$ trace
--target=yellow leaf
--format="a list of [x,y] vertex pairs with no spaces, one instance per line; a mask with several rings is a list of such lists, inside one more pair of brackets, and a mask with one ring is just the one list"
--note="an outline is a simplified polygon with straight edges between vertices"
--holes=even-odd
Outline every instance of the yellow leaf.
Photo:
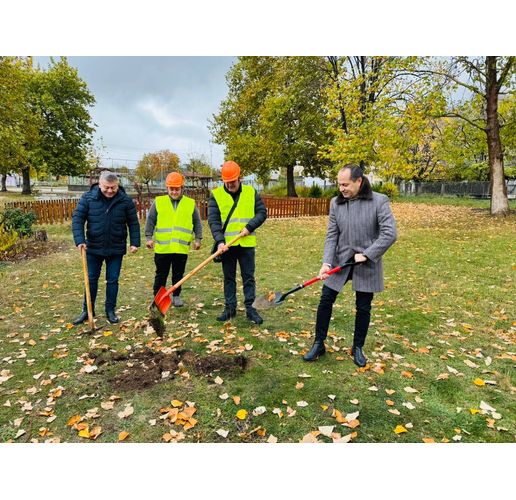
[[386,404],[389,406],[393,406],[396,404],[391,400],[386,400]]
[[112,331],[108,330],[109,331],[104,331],[103,334],[103,336],[110,336],[114,333]]
[[421,440],[425,443],[435,443],[435,440],[432,438],[424,438]]
[[90,437],[90,433],[89,432],[88,427],[85,428],[79,431],[78,435],[81,437],[85,438],[89,438]]
[[413,373],[409,371],[403,371],[401,372],[402,376],[409,378],[412,378],[413,377]]
[[477,378],[472,382],[476,385],[479,386],[483,386],[485,385],[485,381],[479,378]]
[[72,426],[79,422],[80,421],[82,417],[79,415],[75,415],[68,420],[67,425],[68,426]]
[[173,407],[181,407],[183,404],[184,403],[178,400],[173,400],[171,403]]
[[247,410],[243,409],[241,409],[236,413],[236,417],[241,420],[242,420],[246,419],[247,415]]
[[235,405],[239,405],[240,403],[241,398],[238,396],[232,396],[233,402],[234,400]]
[[476,414],[480,412],[480,410],[475,408],[470,408],[469,410],[472,415]]
[[129,435],[129,433],[125,431],[123,431],[119,433],[118,440],[120,442],[125,440]]
[[406,432],[408,432],[406,428],[401,425],[397,425],[394,431],[396,434],[400,434]]
[[102,428],[99,426],[95,426],[91,431],[89,437],[95,439],[102,433]]
[[325,411],[329,408],[328,405],[327,405],[321,404],[323,405],[320,405],[323,410],[324,411]]

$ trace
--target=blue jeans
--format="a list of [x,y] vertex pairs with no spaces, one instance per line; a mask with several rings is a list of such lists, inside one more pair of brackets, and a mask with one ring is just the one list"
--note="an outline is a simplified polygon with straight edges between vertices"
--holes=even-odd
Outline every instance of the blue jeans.
[[[95,304],[98,288],[98,283],[101,271],[104,260],[106,264],[106,291],[105,312],[115,311],[119,286],[118,281],[122,265],[123,255],[116,255],[106,256],[94,255],[87,252],[87,259],[90,293],[93,311],[95,311]],[[85,296],[83,307],[85,311],[87,307]]]

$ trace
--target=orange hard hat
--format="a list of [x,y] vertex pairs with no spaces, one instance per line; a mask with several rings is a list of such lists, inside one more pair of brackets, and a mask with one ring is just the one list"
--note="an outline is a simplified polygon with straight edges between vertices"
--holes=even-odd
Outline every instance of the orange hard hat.
[[184,177],[178,172],[172,172],[167,175],[166,180],[166,187],[182,187],[184,184]]
[[223,165],[221,171],[222,180],[225,182],[231,182],[237,180],[240,176],[240,167],[236,162],[232,161],[226,161]]

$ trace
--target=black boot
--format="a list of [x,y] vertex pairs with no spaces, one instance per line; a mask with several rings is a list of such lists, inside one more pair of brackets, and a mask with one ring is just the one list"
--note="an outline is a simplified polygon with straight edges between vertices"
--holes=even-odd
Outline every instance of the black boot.
[[[72,321],[72,324],[76,326],[83,323],[88,320],[88,313],[87,311],[83,311],[79,316]],[[93,318],[95,316],[94,312],[93,314]]]
[[109,323],[114,324],[119,323],[120,319],[115,313],[114,311],[106,311],[106,316]]
[[255,308],[251,307],[247,309],[246,315],[249,320],[258,325],[262,324],[263,320],[256,310]]
[[315,341],[310,351],[303,356],[303,360],[306,361],[314,361],[320,357],[321,356],[325,354],[326,350],[325,351],[324,341],[320,340],[315,340]]
[[357,347],[353,346],[352,348],[352,352],[353,358],[355,364],[360,367],[364,367],[366,365],[367,361],[364,355],[361,347]]
[[236,316],[236,308],[225,307],[225,308],[222,314],[216,318],[218,322],[219,321],[223,322],[227,321]]

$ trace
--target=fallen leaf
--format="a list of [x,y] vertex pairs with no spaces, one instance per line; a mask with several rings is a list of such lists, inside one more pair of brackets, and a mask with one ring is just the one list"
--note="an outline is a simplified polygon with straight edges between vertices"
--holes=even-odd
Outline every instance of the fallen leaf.
[[75,415],[68,420],[67,425],[68,426],[72,426],[79,422],[81,422],[80,421],[82,417],[79,415]]
[[355,399],[348,401],[352,404],[357,405],[359,404],[359,400],[358,399]]
[[390,389],[385,389],[385,392],[389,395],[391,395],[395,393],[397,391]]
[[411,387],[406,387],[404,388],[405,392],[410,393],[415,393],[419,392],[418,390]]
[[227,437],[230,431],[222,429],[218,429],[216,432],[218,435],[224,438],[228,438]]
[[400,415],[400,411],[397,409],[388,409],[388,412],[398,416]]
[[406,428],[401,425],[397,425],[394,431],[396,434],[400,434],[403,433],[408,432]]
[[123,431],[119,433],[118,437],[118,441],[120,442],[125,440],[129,435],[129,433],[125,431]]
[[300,374],[297,376],[300,378],[311,378],[311,375],[304,373]]
[[277,443],[278,441],[277,437],[275,437],[275,436],[271,434],[268,439],[267,442],[268,443]]
[[115,401],[108,401],[106,402],[101,402],[100,406],[105,410],[109,410],[113,409],[115,403],[113,402]]
[[239,405],[240,404],[241,398],[238,396],[232,396],[232,398],[234,402],[235,405]]
[[479,406],[480,406],[481,409],[490,412],[495,412],[496,410],[496,409],[490,406],[490,405],[483,401],[481,401]]
[[449,378],[449,374],[447,373],[443,373],[439,374],[436,378],[436,380],[444,380]]
[[300,382],[296,383],[296,384],[295,388],[298,389],[298,390],[303,388],[304,387],[304,383]]
[[477,368],[478,366],[473,362],[467,359],[463,360],[463,361],[468,367],[473,368]]
[[402,376],[403,376],[407,378],[411,378],[413,377],[413,373],[409,371],[403,371],[401,372]]
[[472,415],[476,414],[480,412],[480,410],[475,408],[470,408],[469,410]]
[[368,390],[376,392],[377,390],[378,392],[378,388],[375,386],[370,386],[368,389]]
[[303,443],[318,443],[317,437],[316,437],[312,432],[305,435],[300,442]]
[[391,400],[386,400],[386,404],[389,406],[394,406],[395,404],[395,402]]
[[331,435],[335,427],[336,426],[319,426],[318,429],[322,435],[326,436],[327,437],[331,437]]
[[219,395],[219,398],[223,400],[227,400],[229,397],[228,393],[223,393],[225,394]]
[[261,406],[256,408],[252,411],[252,413],[254,416],[258,416],[266,412],[266,408],[265,406]]
[[247,415],[247,410],[243,409],[241,409],[236,413],[236,417],[241,420],[242,420],[246,419]]
[[333,440],[333,443],[347,443],[355,436],[352,436],[356,433],[352,433]]
[[402,405],[411,410],[415,409],[415,407],[412,403],[408,402],[404,402],[403,404],[402,402]]
[[422,441],[425,443],[435,443],[435,440],[432,438],[422,438]]
[[223,383],[223,379],[219,376],[218,376],[214,379],[214,383],[218,385],[224,384]]
[[305,401],[299,401],[295,404],[300,407],[304,407],[308,406],[308,403]]
[[182,407],[184,403],[181,401],[177,400],[173,400],[172,399],[171,404],[174,408]]
[[472,382],[476,385],[479,386],[483,386],[485,385],[485,381],[479,378],[477,378]]
[[117,413],[117,414],[120,419],[129,417],[131,415],[134,413],[134,408],[129,404],[128,404],[123,411]]

